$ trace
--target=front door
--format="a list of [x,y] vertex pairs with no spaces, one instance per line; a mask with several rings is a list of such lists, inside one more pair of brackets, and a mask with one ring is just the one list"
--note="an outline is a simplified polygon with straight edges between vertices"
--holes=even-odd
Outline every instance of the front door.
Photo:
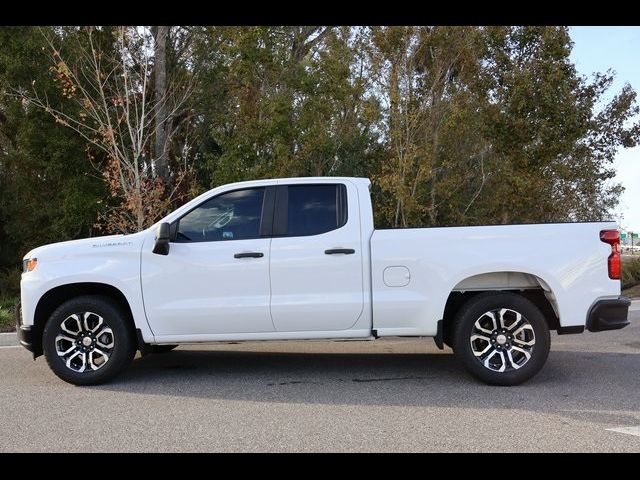
[[320,183],[279,186],[276,196],[270,264],[271,286],[271,314],[277,331],[289,332],[346,330],[352,327],[363,312],[363,272],[360,236],[360,222],[356,189],[348,189],[346,184],[326,184]]
[[145,311],[154,335],[203,335],[275,331],[269,312],[270,289],[269,280],[270,238],[261,237],[263,210],[267,188],[246,188],[220,194],[207,200],[180,218],[172,227],[177,233],[167,256],[151,253],[152,245],[145,245],[142,257],[142,283]]

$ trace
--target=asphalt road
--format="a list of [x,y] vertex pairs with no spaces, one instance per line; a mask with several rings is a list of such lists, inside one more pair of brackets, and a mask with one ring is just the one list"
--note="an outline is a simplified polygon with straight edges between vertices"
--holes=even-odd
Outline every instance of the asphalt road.
[[[111,384],[97,387],[74,387],[56,379],[42,358],[34,362],[23,348],[0,347],[0,451],[60,451],[83,452],[118,451],[502,451],[589,451],[640,452],[640,309],[631,312],[632,325],[617,332],[552,337],[552,352],[543,371],[520,387],[489,387],[474,380],[457,366],[450,351],[439,352],[430,340],[381,340],[373,342],[296,342],[225,344],[205,347],[182,347],[169,354],[136,358],[128,371]],[[610,430],[625,427],[630,434]]]

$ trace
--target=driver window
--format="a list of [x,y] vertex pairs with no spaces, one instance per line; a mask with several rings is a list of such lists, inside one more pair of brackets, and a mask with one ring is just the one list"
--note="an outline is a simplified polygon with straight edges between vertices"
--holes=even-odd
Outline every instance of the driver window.
[[196,242],[233,240],[259,238],[261,216],[264,194],[264,188],[253,188],[225,193],[208,200],[181,218],[178,225],[176,242]]

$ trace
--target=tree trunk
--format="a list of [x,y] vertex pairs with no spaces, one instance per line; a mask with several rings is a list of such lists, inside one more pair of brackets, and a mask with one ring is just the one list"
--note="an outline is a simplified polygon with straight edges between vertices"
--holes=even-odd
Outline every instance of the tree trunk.
[[155,60],[155,66],[154,70],[155,78],[155,94],[157,106],[155,121],[156,125],[155,146],[155,174],[166,182],[168,182],[169,178],[167,147],[167,134],[168,130],[167,119],[167,107],[166,103],[167,91],[166,48],[166,43],[170,27],[168,26],[159,26],[155,28],[155,46],[154,50]]
[[511,223],[510,222],[510,214],[507,208],[508,207],[503,207],[500,220],[502,225],[507,224]]

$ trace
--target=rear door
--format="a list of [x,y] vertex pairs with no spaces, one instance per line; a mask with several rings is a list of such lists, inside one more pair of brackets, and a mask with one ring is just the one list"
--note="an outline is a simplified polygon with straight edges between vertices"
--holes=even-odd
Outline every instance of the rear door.
[[351,185],[346,183],[283,184],[277,187],[270,258],[271,296],[271,314],[276,330],[284,332],[347,330],[355,324],[363,310],[363,272],[357,190]]

